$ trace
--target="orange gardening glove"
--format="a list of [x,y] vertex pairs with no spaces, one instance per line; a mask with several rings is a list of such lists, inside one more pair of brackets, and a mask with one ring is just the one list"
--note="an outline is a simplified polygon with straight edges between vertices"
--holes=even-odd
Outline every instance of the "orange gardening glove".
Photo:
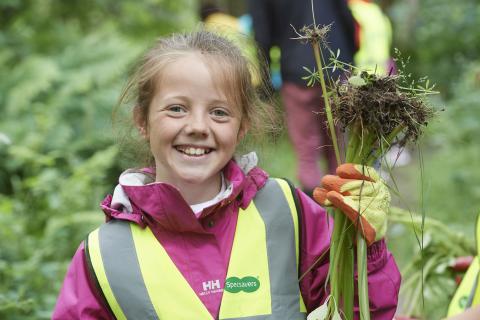
[[[387,229],[387,214],[390,204],[390,194],[387,187],[376,171],[371,167],[348,163],[339,166],[336,171],[337,175],[326,175],[322,180],[322,184],[323,188],[315,188],[313,194],[315,201],[323,206],[332,206],[341,210],[354,224],[362,233],[368,245],[384,237]],[[359,221],[361,221],[361,227],[357,226]]]

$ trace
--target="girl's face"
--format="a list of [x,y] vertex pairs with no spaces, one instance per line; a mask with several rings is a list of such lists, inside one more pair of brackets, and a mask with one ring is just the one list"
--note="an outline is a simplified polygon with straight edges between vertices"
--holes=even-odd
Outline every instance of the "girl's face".
[[[210,70],[201,58],[200,53],[192,53],[181,57],[164,68],[149,109],[147,126],[145,136],[150,141],[150,147],[156,163],[156,180],[174,185],[184,193],[189,191],[184,188],[201,187],[208,193],[214,192],[211,198],[217,193],[220,185],[220,172],[232,157],[239,141],[244,135],[240,108],[228,102],[225,94],[215,84]],[[210,199],[208,195],[206,200]]]

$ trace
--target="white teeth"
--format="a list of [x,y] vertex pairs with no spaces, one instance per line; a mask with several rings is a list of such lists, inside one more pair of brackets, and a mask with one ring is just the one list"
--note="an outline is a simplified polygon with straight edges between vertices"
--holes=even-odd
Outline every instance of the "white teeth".
[[202,148],[187,147],[185,148],[178,148],[179,151],[181,151],[186,154],[190,155],[194,155],[198,156],[203,155],[207,153],[207,150]]

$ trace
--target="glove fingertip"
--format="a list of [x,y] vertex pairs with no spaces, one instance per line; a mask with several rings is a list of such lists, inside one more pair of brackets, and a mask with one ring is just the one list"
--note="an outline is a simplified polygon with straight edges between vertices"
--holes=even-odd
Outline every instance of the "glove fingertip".
[[342,186],[349,182],[349,180],[343,179],[338,176],[332,175],[326,175],[322,180],[322,186],[329,191],[333,191],[342,192]]
[[313,191],[313,199],[318,203],[322,205],[325,205],[325,202],[327,198],[327,193],[328,191],[326,189],[318,187],[316,187]]
[[321,180],[322,185],[325,185],[323,184],[328,183],[333,180],[338,179],[338,177],[334,175],[326,174],[328,175],[323,176]]
[[343,176],[349,174],[355,174],[353,173],[357,172],[354,164],[352,163],[343,163],[336,168],[336,174],[340,176]]
[[336,191],[329,191],[327,194],[327,198],[333,203],[337,203],[342,202],[343,204],[344,199],[343,195],[340,193]]
[[337,169],[337,175],[340,177],[350,179],[362,180],[375,182],[375,179],[378,175],[375,170],[371,167],[358,164],[350,163],[346,163],[341,165]]

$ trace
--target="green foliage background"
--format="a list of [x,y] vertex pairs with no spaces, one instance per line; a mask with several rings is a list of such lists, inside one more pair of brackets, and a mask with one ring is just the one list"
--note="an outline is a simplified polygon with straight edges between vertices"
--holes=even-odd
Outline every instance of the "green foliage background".
[[116,1],[112,0],[52,1],[46,0],[10,0],[0,2],[0,167],[0,319],[46,319],[50,317],[67,265],[79,243],[92,228],[104,220],[98,208],[99,201],[109,192],[121,170],[117,151],[110,129],[111,112],[134,59],[159,36],[172,31],[190,28],[195,24],[196,2],[191,0]]
[[420,179],[418,159],[414,156],[414,161],[410,167],[397,169],[394,173],[403,175],[402,179],[407,181],[403,196],[415,211],[422,205],[428,215],[447,223],[452,228],[463,231],[473,237],[473,226],[476,216],[480,211],[480,167],[480,143],[478,139],[480,132],[480,50],[480,4],[475,0],[461,0],[453,2],[446,0],[424,0],[420,1],[396,1],[390,11],[395,30],[395,46],[400,48],[404,56],[411,56],[411,62],[407,71],[418,77],[427,75],[441,93],[432,101],[440,109],[444,109],[430,125],[420,146],[424,163],[424,180]]
[[[0,319],[49,319],[68,264],[77,246],[87,233],[104,220],[97,204],[113,187],[123,167],[111,131],[111,113],[133,61],[160,35],[193,27],[196,21],[197,0],[81,0],[64,1],[42,0],[2,0],[0,7]],[[419,76],[428,75],[432,82],[438,83],[442,94],[435,103],[446,107],[429,131],[422,145],[425,177],[420,180],[418,162],[414,161],[409,167],[394,170],[404,188],[401,192],[407,206],[417,211],[422,208],[431,216],[448,224],[454,230],[466,230],[465,234],[472,236],[474,216],[480,211],[480,156],[478,138],[480,134],[480,27],[480,7],[476,0],[440,0],[398,1],[388,10],[394,25],[396,47],[411,57],[410,72]],[[283,137],[277,144],[261,150],[264,167],[273,175],[295,179],[294,167],[295,161],[287,138]],[[415,243],[413,233],[407,228],[393,228],[390,243],[400,243],[393,247],[401,266],[419,251]],[[445,301],[433,295],[428,304],[427,319],[438,319],[444,313]],[[452,283],[445,278],[445,292],[452,292]],[[419,195],[423,184],[424,196]]]
[[[389,245],[401,267],[403,278],[399,309],[400,314],[420,317],[424,319],[440,319],[444,317],[456,286],[454,280],[456,274],[448,267],[454,258],[463,255],[474,254],[474,228],[476,216],[480,213],[480,143],[478,138],[480,133],[480,3],[475,0],[461,0],[453,2],[445,0],[396,1],[389,11],[395,31],[395,46],[401,49],[403,55],[412,57],[408,70],[416,78],[427,75],[441,93],[431,101],[445,111],[440,112],[436,120],[432,121],[418,148],[412,149],[413,160],[408,166],[394,169],[393,174],[397,179],[402,200],[397,198],[398,205],[418,213],[424,212],[428,218],[423,238],[424,251],[422,255],[411,226],[392,222],[389,234]],[[443,223],[442,228],[437,228],[438,223]],[[423,177],[419,172],[423,168]],[[421,294],[422,287],[424,302]]]

